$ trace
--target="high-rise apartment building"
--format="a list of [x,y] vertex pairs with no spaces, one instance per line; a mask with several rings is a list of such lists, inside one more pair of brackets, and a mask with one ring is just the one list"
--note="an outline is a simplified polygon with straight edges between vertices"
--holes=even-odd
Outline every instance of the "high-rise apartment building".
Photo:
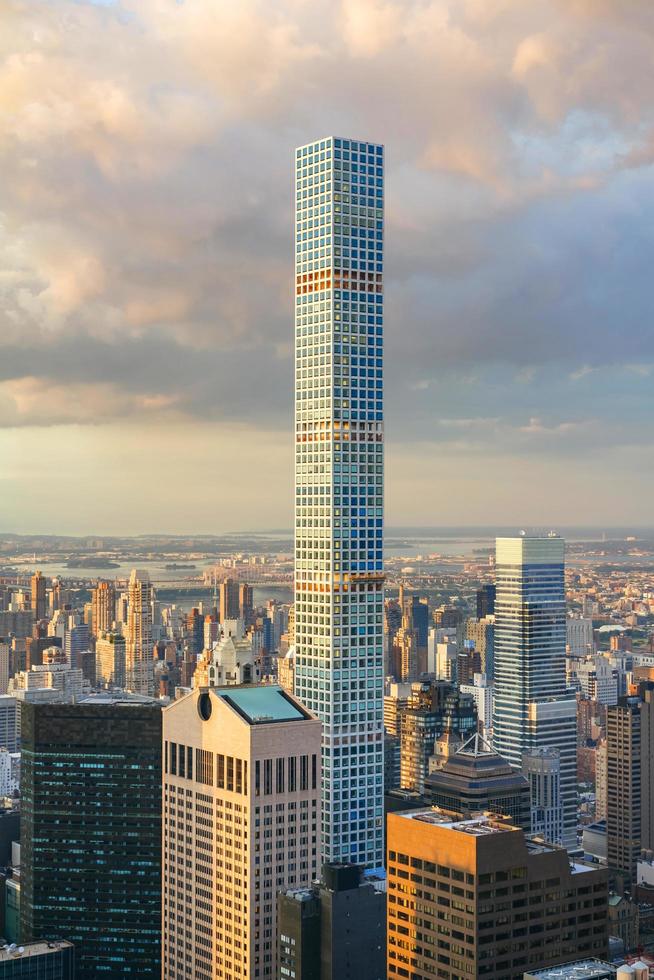
[[276,976],[276,897],[279,890],[308,887],[320,869],[319,811],[320,805],[320,723],[299,702],[276,685],[196,689],[164,710],[163,887],[163,980],[273,980]]
[[494,615],[478,619],[468,619],[465,626],[465,637],[473,643],[475,651],[479,653],[481,660],[481,672],[485,674],[491,682],[494,672]]
[[21,704],[22,769],[21,774],[21,942],[64,936],[76,946],[76,979],[160,978],[161,869],[161,708],[157,702],[141,698],[98,696],[78,704]]
[[98,581],[95,589],[92,590],[91,600],[92,608],[91,624],[93,633],[97,638],[102,632],[111,632],[116,616],[116,594],[114,582]]
[[46,579],[44,575],[38,570],[31,578],[31,607],[34,619],[37,622],[45,618],[47,614]]
[[618,704],[607,708],[607,783],[606,787],[607,853],[608,866],[615,875],[619,889],[629,888],[636,879],[637,864],[641,849],[641,703],[639,697],[623,697],[618,700]]
[[654,682],[642,682],[639,686],[641,698],[641,847],[646,850],[654,851]]
[[565,849],[529,839],[520,828],[485,815],[466,820],[454,820],[433,809],[388,814],[388,978],[425,977],[459,980],[464,977],[494,980],[520,980],[531,966],[542,967],[586,957],[605,957],[607,952],[607,870],[571,862]]
[[496,546],[496,590],[495,609],[493,742],[498,753],[516,768],[521,768],[523,755],[534,748],[547,747],[559,749],[561,771],[562,839],[554,842],[569,847],[576,847],[577,803],[576,767],[576,700],[566,688],[565,656],[566,652],[566,626],[564,568],[564,542],[559,536],[551,534],[543,537],[522,535],[514,538],[498,538]]
[[382,862],[383,818],[383,386],[383,146],[356,140],[324,138],[296,150],[295,415],[295,595],[296,695],[323,720],[323,852],[326,860],[378,865]]
[[152,625],[152,607],[153,591],[148,572],[133,569],[131,573],[128,586],[128,595],[127,618],[125,625],[125,668],[126,678],[125,682],[127,690],[146,695],[152,695],[154,687]]

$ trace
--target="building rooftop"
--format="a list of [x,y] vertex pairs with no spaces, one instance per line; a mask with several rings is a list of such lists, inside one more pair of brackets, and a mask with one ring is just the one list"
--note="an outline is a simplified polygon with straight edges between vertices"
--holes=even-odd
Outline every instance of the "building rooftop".
[[451,816],[446,814],[438,808],[429,808],[429,809],[409,811],[396,814],[404,818],[435,825],[475,836],[481,836],[517,830],[511,823],[484,815],[462,820],[453,820]]
[[603,978],[609,975],[613,976],[616,972],[615,968],[609,964],[596,959],[588,959],[530,972],[526,975],[530,978],[538,978],[538,980],[593,980],[593,978]]
[[306,711],[278,685],[247,686],[247,685],[222,688],[213,688],[214,692],[236,710],[251,725],[289,721],[306,720],[313,717]]
[[79,700],[77,704],[94,705],[152,705],[161,706],[161,700],[141,694],[119,691],[110,692],[112,691],[91,694]]
[[59,941],[38,941],[19,946],[15,944],[6,945],[0,949],[0,963],[17,959],[21,959],[48,954],[58,949],[73,948],[73,944],[64,940]]

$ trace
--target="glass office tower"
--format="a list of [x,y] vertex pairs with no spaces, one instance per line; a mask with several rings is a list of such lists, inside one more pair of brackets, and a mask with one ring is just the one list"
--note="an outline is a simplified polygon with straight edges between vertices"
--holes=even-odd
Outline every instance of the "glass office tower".
[[576,846],[576,700],[566,687],[565,659],[566,647],[566,617],[564,571],[564,540],[557,535],[497,538],[496,554],[494,735],[494,748],[517,769],[522,767],[524,755],[535,749],[551,747],[558,750],[560,759],[560,784],[562,815],[562,839],[552,841],[570,848]]
[[383,146],[355,140],[325,138],[296,150],[296,181],[296,419],[295,600],[296,657],[295,694],[323,720],[323,784],[322,833],[323,860],[376,865],[383,863],[383,406]]

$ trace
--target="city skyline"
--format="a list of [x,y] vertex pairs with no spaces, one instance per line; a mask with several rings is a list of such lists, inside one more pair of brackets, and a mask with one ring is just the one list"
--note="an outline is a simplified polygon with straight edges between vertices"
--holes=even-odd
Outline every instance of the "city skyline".
[[[646,522],[653,463],[647,450],[653,364],[646,259],[651,249],[651,153],[648,141],[651,20],[647,5],[543,0],[526,11],[520,2],[343,0],[337,7],[280,5],[179,5],[60,2],[47,6],[11,5],[5,42],[14,55],[0,70],[3,144],[2,237],[6,296],[0,326],[0,451],[6,463],[2,485],[4,530],[73,533],[199,532],[213,530],[216,512],[225,515],[222,530],[290,525],[292,374],[288,169],[292,148],[320,132],[363,133],[387,146],[389,253],[387,259],[387,512],[390,523],[620,523],[625,473],[629,474],[630,517]],[[57,448],[57,495],[42,477],[42,461]],[[134,481],[149,486],[149,493],[124,505]],[[239,460],[226,481],[225,461]],[[620,87],[604,83],[618,73]]]

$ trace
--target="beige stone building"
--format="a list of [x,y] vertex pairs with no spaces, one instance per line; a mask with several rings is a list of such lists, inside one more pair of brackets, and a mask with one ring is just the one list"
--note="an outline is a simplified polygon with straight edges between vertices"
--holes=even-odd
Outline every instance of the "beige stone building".
[[276,895],[279,890],[306,887],[318,874],[321,863],[320,843],[321,725],[297,700],[278,686],[244,686],[196,689],[165,709],[163,719],[164,756],[163,799],[162,980],[272,980],[276,975]]

